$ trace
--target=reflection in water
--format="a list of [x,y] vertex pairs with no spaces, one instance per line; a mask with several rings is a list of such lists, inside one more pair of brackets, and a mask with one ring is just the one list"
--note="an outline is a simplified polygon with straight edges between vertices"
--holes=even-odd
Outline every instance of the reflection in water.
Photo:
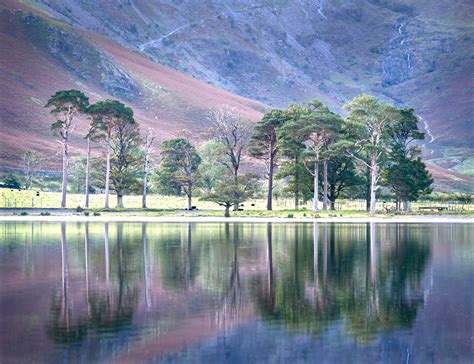
[[[2,355],[12,359],[26,358],[44,361],[98,361],[114,359],[130,362],[138,361],[171,360],[223,361],[218,340],[215,352],[209,353],[215,338],[224,336],[229,343],[226,352],[237,361],[271,360],[278,351],[274,346],[278,340],[290,343],[286,359],[305,351],[310,355],[326,355],[343,361],[343,347],[355,355],[351,361],[365,361],[379,353],[386,337],[390,336],[390,358],[396,361],[427,358],[423,343],[409,344],[419,326],[434,325],[433,321],[423,319],[446,297],[437,285],[443,267],[448,263],[450,275],[455,278],[447,288],[472,303],[472,291],[457,291],[456,279],[462,287],[472,271],[466,270],[474,260],[469,242],[473,234],[471,225],[448,226],[444,229],[430,225],[378,224],[198,224],[115,224],[111,223],[39,224],[34,233],[40,238],[32,242],[32,225],[4,223],[2,229],[1,261],[10,262],[10,266],[0,265],[0,274],[8,280],[17,265],[23,267],[27,256],[33,275],[23,268],[24,274],[16,284],[2,289],[2,309],[15,317],[15,312],[33,318],[18,323],[23,331],[34,332],[32,339],[47,349],[40,351],[15,351],[23,335],[7,337],[6,330],[14,331],[10,322],[5,322],[0,329],[2,344],[9,339],[11,345],[2,345]],[[469,358],[469,334],[460,343],[443,340],[455,349],[443,353],[456,352],[460,359]],[[42,286],[41,294],[47,301],[32,299],[32,287]],[[241,331],[249,337],[259,330],[264,333],[250,341],[237,340]],[[466,265],[453,265],[450,256],[472,259]],[[305,334],[311,344],[305,349],[298,348],[302,341],[293,341]],[[20,305],[7,304],[12,296],[29,307],[25,314]],[[330,338],[332,346],[317,346]],[[444,244],[443,235],[450,239],[450,245]],[[18,284],[26,287],[20,291],[14,289]],[[431,306],[424,307],[428,296]],[[454,247],[466,253],[456,254]],[[364,345],[350,347],[351,342]],[[17,238],[9,240],[11,233]]]

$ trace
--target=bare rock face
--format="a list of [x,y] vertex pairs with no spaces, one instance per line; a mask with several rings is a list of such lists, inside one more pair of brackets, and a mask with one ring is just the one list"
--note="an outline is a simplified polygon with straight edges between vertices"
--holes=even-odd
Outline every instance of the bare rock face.
[[30,33],[35,37],[42,37],[41,41],[46,43],[47,48],[53,57],[54,57],[72,74],[82,80],[98,84],[111,95],[126,100],[132,100],[139,95],[139,88],[137,84],[131,76],[117,65],[108,55],[98,49],[88,40],[83,37],[79,33],[68,27],[56,26],[52,24],[48,24],[46,20],[42,18],[30,15],[25,17],[24,21]]

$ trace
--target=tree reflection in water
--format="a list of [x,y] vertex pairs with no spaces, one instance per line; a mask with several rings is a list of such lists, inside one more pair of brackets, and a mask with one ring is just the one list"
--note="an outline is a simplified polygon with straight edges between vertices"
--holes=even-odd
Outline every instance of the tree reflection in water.
[[[66,223],[61,225],[61,286],[55,292],[51,301],[51,317],[47,333],[56,343],[69,344],[80,342],[92,334],[99,341],[121,333],[133,326],[135,314],[143,307],[149,324],[161,329],[185,323],[193,315],[210,319],[216,329],[225,331],[242,321],[245,313],[256,311],[260,318],[275,327],[285,327],[291,332],[320,336],[332,323],[343,323],[347,333],[361,342],[369,342],[382,332],[412,325],[423,298],[420,281],[430,256],[430,245],[416,230],[404,225],[389,226],[375,224],[344,226],[333,224],[265,224],[258,227],[235,223],[208,226],[188,223],[179,225],[129,224],[80,225],[84,236],[79,260],[84,273],[81,277],[81,284],[70,284]],[[125,342],[119,342],[113,350],[125,349]]]
[[[294,237],[285,242],[278,241],[277,256],[267,260],[266,268],[271,270],[271,277],[275,277],[271,285],[276,291],[269,290],[263,279],[257,277],[252,292],[256,299],[258,309],[264,320],[276,325],[283,325],[294,331],[318,335],[332,322],[339,320],[346,323],[348,333],[361,342],[370,342],[378,333],[412,325],[417,313],[417,309],[423,300],[420,282],[430,254],[429,244],[421,240],[417,234],[404,225],[396,225],[396,234],[374,223],[369,223],[366,227],[366,233],[354,236],[346,235],[344,229],[336,230],[334,225],[313,226],[313,243],[309,244],[303,239],[298,237],[298,227],[294,231]],[[268,234],[267,243],[269,252],[275,243],[272,234]],[[367,254],[363,253],[360,237],[366,235]],[[308,257],[312,257],[312,266],[307,265]],[[323,280],[318,279],[322,270]],[[322,247],[320,242],[322,235]]]

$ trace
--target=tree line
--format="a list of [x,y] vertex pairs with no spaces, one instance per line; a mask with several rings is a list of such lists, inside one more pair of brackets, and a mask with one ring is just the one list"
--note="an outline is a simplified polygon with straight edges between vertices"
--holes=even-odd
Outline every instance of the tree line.
[[[161,144],[159,164],[155,167],[153,156],[155,136],[149,129],[142,135],[132,109],[116,100],[103,100],[91,105],[87,96],[77,90],[61,90],[52,95],[45,106],[50,109],[56,120],[51,126],[62,147],[62,191],[61,208],[66,206],[71,135],[76,131],[76,117],[80,115],[89,119],[89,129],[79,132],[87,141],[84,172],[85,208],[89,207],[92,175],[105,192],[105,209],[110,207],[109,196],[112,188],[117,196],[117,207],[123,207],[123,196],[127,193],[143,193],[142,206],[147,208],[147,196],[151,179],[159,193],[166,194],[187,195],[189,209],[193,209],[193,198],[197,191],[202,199],[215,202],[225,208],[225,216],[229,216],[231,207],[236,212],[243,202],[263,191],[261,180],[266,179],[267,209],[271,211],[275,195],[275,183],[279,180],[280,192],[294,196],[294,208],[298,209],[302,201],[312,200],[312,211],[335,209],[335,202],[340,196],[365,197],[369,213],[375,213],[378,190],[383,186],[390,190],[395,197],[397,209],[431,192],[432,179],[421,158],[421,152],[416,143],[425,137],[418,127],[418,119],[413,109],[400,109],[384,103],[369,95],[360,95],[343,106],[348,115],[344,118],[333,112],[319,100],[290,105],[287,109],[270,109],[257,124],[244,119],[235,108],[225,106],[209,111],[209,141],[197,148],[185,133],[181,137],[165,141]],[[92,147],[101,147],[104,157],[91,159]],[[251,159],[256,160],[243,169],[242,164]]]

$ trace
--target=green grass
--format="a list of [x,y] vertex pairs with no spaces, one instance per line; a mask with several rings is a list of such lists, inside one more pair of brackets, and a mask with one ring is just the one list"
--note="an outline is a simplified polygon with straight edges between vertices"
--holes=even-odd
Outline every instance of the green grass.
[[[231,212],[231,216],[238,217],[250,217],[309,218],[317,217],[324,218],[351,217],[365,217],[370,215],[365,211],[365,200],[339,200],[336,205],[336,211],[321,211],[315,215],[311,210],[311,202],[301,206],[299,210],[293,210],[293,201],[289,199],[274,200],[274,211],[266,211],[266,199],[260,198],[245,202],[243,207],[244,211]],[[148,195],[148,209],[141,211],[141,196],[124,196],[125,209],[114,208],[116,201],[115,195],[110,195],[110,212],[116,215],[167,216],[190,216],[189,212],[183,211],[187,205],[187,199],[183,196],[172,196]],[[0,189],[0,208],[29,208],[33,207],[54,209],[60,207],[61,194],[57,192],[40,192],[40,196],[36,196],[36,191]],[[474,214],[474,204],[465,205],[442,202],[429,201],[413,203],[411,215],[441,215],[464,214]],[[224,209],[216,204],[208,201],[202,201],[196,197],[192,204],[197,206],[198,210],[193,212],[191,216],[222,216]],[[80,207],[81,213],[84,205],[84,194],[68,194],[67,207],[73,209]],[[103,210],[105,195],[90,194],[90,210],[97,211]],[[448,206],[451,211],[418,211],[419,206]],[[385,211],[381,200],[377,205],[378,211]],[[394,216],[394,212],[385,212],[377,216]],[[386,207],[392,208],[394,203],[386,203]],[[130,212],[129,209],[140,209],[139,211]],[[50,212],[54,214],[54,210]]]
[[462,174],[469,176],[473,176],[474,178],[474,157],[472,157],[465,160],[454,168],[455,171]]

